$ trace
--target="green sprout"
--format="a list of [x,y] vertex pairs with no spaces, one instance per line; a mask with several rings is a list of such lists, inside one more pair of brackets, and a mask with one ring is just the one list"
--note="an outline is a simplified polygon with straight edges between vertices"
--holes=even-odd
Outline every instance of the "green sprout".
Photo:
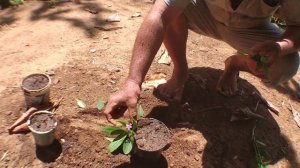
[[257,54],[251,57],[253,61],[254,60],[256,63],[256,68],[257,72],[259,70],[264,70],[262,71],[266,74],[265,75],[269,74],[269,67],[266,65],[267,61],[267,57],[259,55],[260,54]]
[[13,5],[20,5],[24,3],[24,1],[22,0],[9,0],[9,2]]
[[[111,153],[122,147],[122,150],[125,155],[129,154],[132,151],[134,142],[135,142],[134,135],[136,134],[137,128],[137,121],[133,119],[133,120],[128,122],[122,121],[116,121],[122,126],[110,126],[108,125],[103,127],[102,131],[107,134],[109,135],[116,136],[113,138],[106,138],[110,143],[107,148],[108,152]],[[142,117],[144,112],[144,111],[141,105],[139,105],[138,108],[138,113],[139,117]]]
[[266,145],[262,142],[258,141],[255,135],[255,128],[257,127],[254,127],[252,131],[252,142],[255,153],[255,155],[257,162],[257,167],[260,168],[267,168],[267,166],[271,161],[270,157],[271,158],[269,154],[265,148]]

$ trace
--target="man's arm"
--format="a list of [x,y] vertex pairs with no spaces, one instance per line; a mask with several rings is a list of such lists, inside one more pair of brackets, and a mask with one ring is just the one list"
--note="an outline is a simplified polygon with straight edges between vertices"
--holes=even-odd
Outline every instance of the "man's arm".
[[180,11],[170,7],[168,7],[166,3],[162,0],[157,0],[157,1],[152,8],[151,11],[145,19],[140,28],[135,42],[133,50],[133,54],[130,66],[130,70],[129,74],[128,79],[136,82],[137,84],[141,85],[148,70],[154,58],[154,57],[162,43],[164,34],[165,30],[166,32],[166,27],[175,19],[180,15]]
[[300,48],[300,26],[287,26],[286,30],[283,34],[281,38],[276,41],[266,41],[262,43],[258,44],[252,48],[252,53],[250,53],[250,55],[259,54],[268,58],[267,65],[271,66],[278,57],[283,57],[297,52]]
[[283,35],[282,39],[277,42],[279,45],[281,49],[281,55],[287,55],[291,53],[296,52],[300,49],[300,25],[298,26],[287,26],[286,30]]
[[162,43],[164,34],[168,25],[180,15],[182,11],[176,9],[168,6],[163,0],[157,0],[152,8],[150,12],[145,19],[140,28],[134,45],[133,52],[132,60],[131,61],[129,74],[127,79],[122,87],[122,89],[111,96],[110,97],[104,110],[104,113],[109,122],[115,125],[117,124],[113,119],[113,115],[115,110],[121,107],[125,107],[128,111],[131,118],[136,116],[136,108],[141,89],[141,85],[150,66],[154,58],[154,57]]

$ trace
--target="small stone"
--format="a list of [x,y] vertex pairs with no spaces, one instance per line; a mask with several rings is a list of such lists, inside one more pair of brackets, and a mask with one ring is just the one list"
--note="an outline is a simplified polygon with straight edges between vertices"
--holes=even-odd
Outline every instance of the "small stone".
[[141,140],[140,140],[137,142],[139,147],[143,147],[144,146],[144,142]]
[[92,53],[95,53],[96,51],[96,49],[90,49],[91,54]]
[[116,82],[112,80],[108,81],[112,84],[115,84]]
[[201,160],[199,159],[201,158],[197,155],[195,155],[194,159],[197,161]]
[[61,139],[61,143],[65,143],[65,139]]
[[120,72],[121,70],[120,69],[116,69],[115,72]]
[[55,79],[52,81],[52,85],[53,83],[54,85],[58,83],[59,83],[60,80],[59,79]]
[[50,71],[46,71],[46,74],[50,76],[54,76],[55,74],[56,73],[52,70],[48,70]]
[[160,129],[160,126],[159,125],[155,127],[155,129],[156,131]]
[[172,163],[171,162],[170,167],[174,167],[174,164]]

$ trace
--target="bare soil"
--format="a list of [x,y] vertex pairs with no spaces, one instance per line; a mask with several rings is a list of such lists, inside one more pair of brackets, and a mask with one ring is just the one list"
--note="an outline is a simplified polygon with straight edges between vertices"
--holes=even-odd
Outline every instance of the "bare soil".
[[30,121],[31,121],[31,122],[30,126],[35,130],[41,132],[45,132],[50,130],[54,128],[55,126],[55,120],[53,116],[54,115],[42,113],[40,114],[36,114],[32,117]]
[[[98,100],[107,100],[111,94],[117,91],[126,78],[131,56],[131,52],[138,29],[153,2],[146,0],[135,1],[97,0],[59,0],[55,7],[44,1],[27,0],[23,5],[0,10],[0,73],[0,167],[73,167],[130,168],[134,167],[211,168],[257,168],[253,146],[251,142],[253,126],[255,126],[257,139],[265,144],[265,148],[271,157],[269,168],[300,168],[300,130],[293,119],[290,109],[290,104],[300,112],[300,77],[299,73],[288,82],[276,87],[272,87],[258,79],[246,73],[241,73],[239,83],[239,94],[234,97],[225,97],[219,94],[215,89],[218,79],[224,69],[224,60],[236,52],[233,48],[222,42],[190,32],[187,47],[187,54],[189,66],[189,78],[185,87],[183,101],[179,104],[168,104],[156,98],[151,89],[142,91],[140,102],[144,108],[146,116],[161,120],[169,127],[172,134],[172,144],[167,150],[163,151],[163,156],[159,162],[150,164],[123,154],[108,154],[106,147],[109,143],[101,131],[102,127],[108,124],[101,111],[96,110]],[[23,93],[20,88],[23,77],[33,73],[46,73],[51,76],[53,83],[51,87],[51,102],[56,103],[62,96],[63,99],[55,114],[59,123],[55,144],[50,148],[42,149],[35,146],[34,140],[31,134],[22,134],[8,135],[7,129],[26,109]],[[248,107],[266,119],[242,119],[231,123],[231,117],[237,113],[239,109]],[[164,47],[163,45],[155,58],[148,74],[163,73],[170,77],[173,65],[168,66],[156,63]],[[271,112],[262,104],[257,105],[258,100],[252,95],[253,90],[259,93],[281,111],[278,116]],[[113,23],[106,22],[106,18],[117,12],[122,21]],[[81,110],[76,104],[76,99],[84,100],[89,108]],[[142,17],[131,17],[134,12],[141,12]]]
[[23,88],[29,90],[38,90],[44,88],[49,82],[48,78],[43,75],[37,74],[35,75],[33,75],[25,78],[22,84]]
[[155,119],[153,119],[145,118],[138,121],[138,128],[137,132],[135,136],[136,143],[138,148],[145,151],[159,151],[163,149],[169,142],[171,137],[170,133],[168,129],[164,124],[159,121]]

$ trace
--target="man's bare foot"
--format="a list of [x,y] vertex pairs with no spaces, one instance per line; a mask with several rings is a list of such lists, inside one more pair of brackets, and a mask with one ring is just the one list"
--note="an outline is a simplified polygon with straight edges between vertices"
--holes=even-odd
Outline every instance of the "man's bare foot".
[[184,75],[184,77],[176,78],[171,78],[171,79],[167,81],[167,83],[159,85],[155,90],[154,93],[155,96],[160,99],[167,102],[180,102],[182,97],[185,82],[187,79],[187,75]]
[[226,59],[225,64],[225,69],[223,73],[220,77],[216,88],[218,92],[225,96],[233,96],[237,94],[238,90],[237,81],[238,83],[239,72],[236,68],[236,64],[237,62],[233,56]]

